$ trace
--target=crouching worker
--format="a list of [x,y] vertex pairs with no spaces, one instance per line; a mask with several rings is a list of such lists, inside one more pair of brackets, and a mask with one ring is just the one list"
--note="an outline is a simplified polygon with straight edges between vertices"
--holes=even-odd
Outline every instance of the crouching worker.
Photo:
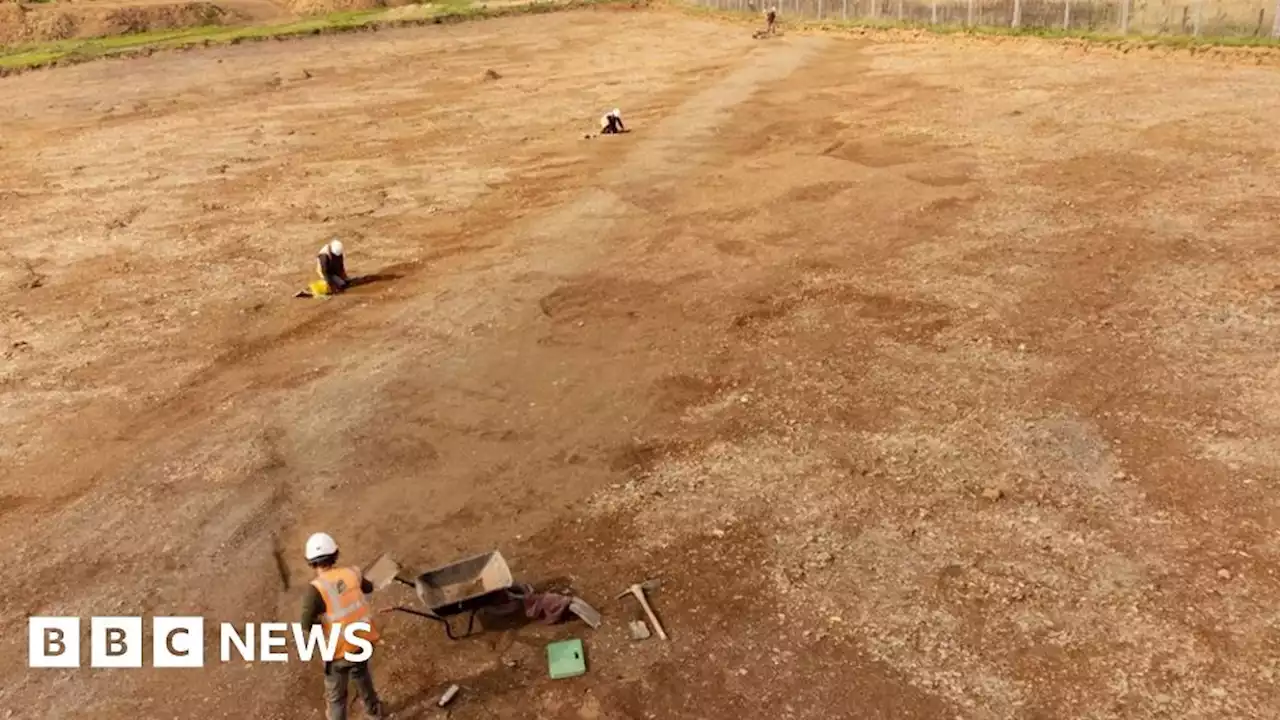
[[601,134],[617,134],[626,132],[620,113],[619,109],[615,108],[601,118]]
[[[365,596],[375,589],[357,567],[337,567],[338,547],[333,538],[325,533],[315,533],[308,538],[305,547],[305,558],[316,574],[304,598],[302,616],[303,631],[309,633],[314,625],[319,624],[327,635],[333,626],[358,622],[369,623],[369,631],[357,633],[372,644],[378,640],[378,634],[372,622],[372,610]],[[382,720],[382,707],[374,686],[368,659],[355,662],[344,659],[346,653],[359,653],[364,649],[348,642],[339,631],[334,660],[324,664],[324,680],[328,720],[346,720],[348,716],[348,684],[353,681],[364,708],[365,715],[372,720]]]
[[317,270],[321,279],[325,281],[330,294],[344,291],[349,284],[349,280],[345,268],[343,243],[339,240],[335,239],[321,248],[317,258]]
[[320,279],[311,283],[308,288],[298,293],[295,297],[306,297],[325,296],[339,293],[345,290],[351,283],[345,269],[343,244],[340,240],[334,239],[322,247],[317,257],[316,265],[317,273]]

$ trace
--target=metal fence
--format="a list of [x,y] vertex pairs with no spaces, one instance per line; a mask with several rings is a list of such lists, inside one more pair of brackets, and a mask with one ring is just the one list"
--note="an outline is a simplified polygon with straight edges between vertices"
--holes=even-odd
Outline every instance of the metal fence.
[[1043,28],[1079,32],[1112,32],[1121,34],[1280,38],[1280,0],[694,0],[697,4],[727,11],[760,12],[771,6],[776,7],[781,20],[791,17],[807,20],[849,21],[971,27]]

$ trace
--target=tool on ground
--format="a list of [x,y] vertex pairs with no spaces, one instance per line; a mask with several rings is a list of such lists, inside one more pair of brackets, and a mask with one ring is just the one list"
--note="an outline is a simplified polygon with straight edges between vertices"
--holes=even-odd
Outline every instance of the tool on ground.
[[438,701],[437,705],[442,708],[451,702],[460,690],[460,687],[456,684],[452,684],[442,695]]
[[648,639],[651,635],[648,625],[642,620],[634,620],[629,623],[629,629],[632,640],[643,640]]
[[548,644],[547,650],[549,674],[552,679],[559,679],[578,676],[586,673],[586,665],[584,648],[581,639],[572,639]]
[[616,597],[621,598],[629,594],[634,596],[640,603],[655,631],[660,638],[665,641],[669,640],[668,636],[648,602],[645,594],[646,590],[656,589],[660,583],[656,578],[641,583],[632,585]]
[[600,613],[580,598],[574,597],[571,601],[568,610],[581,619],[589,626],[594,629],[598,629],[600,627],[602,620]]

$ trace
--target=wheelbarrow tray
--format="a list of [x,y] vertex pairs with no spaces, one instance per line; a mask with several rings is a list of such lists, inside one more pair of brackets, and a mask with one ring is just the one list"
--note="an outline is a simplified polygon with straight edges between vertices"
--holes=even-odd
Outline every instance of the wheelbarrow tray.
[[442,618],[467,612],[508,600],[507,593],[514,583],[510,568],[500,552],[493,551],[461,560],[423,573],[415,579],[414,586],[420,601],[434,614]]

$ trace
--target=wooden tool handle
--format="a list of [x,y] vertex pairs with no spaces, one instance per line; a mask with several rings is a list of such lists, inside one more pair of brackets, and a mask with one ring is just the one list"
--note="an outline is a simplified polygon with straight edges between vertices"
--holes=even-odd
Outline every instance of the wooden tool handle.
[[642,606],[649,620],[659,637],[665,641],[669,640],[668,636],[647,601],[644,590],[637,586],[633,588],[633,593]]

